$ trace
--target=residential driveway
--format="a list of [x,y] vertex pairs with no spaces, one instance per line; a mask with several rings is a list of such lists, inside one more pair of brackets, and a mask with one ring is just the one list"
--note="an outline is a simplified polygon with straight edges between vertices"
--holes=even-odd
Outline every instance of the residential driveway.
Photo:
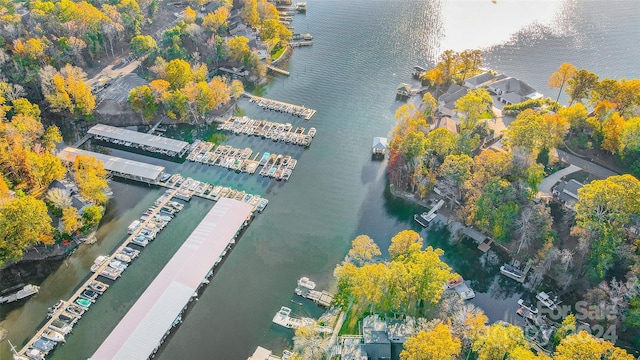
[[559,159],[570,164],[575,165],[594,175],[603,179],[613,176],[618,175],[618,173],[603,167],[599,165],[566,152],[558,149],[557,151],[557,155]]
[[557,182],[561,180],[561,178],[572,173],[582,170],[583,169],[573,164],[568,167],[564,169],[558,171],[554,173],[543,179],[541,183],[538,188],[540,193],[544,195],[551,196],[551,189]]

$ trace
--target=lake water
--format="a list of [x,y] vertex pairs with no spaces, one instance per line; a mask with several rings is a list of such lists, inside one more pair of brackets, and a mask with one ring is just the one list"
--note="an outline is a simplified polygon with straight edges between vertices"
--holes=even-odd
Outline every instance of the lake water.
[[[308,14],[295,16],[296,32],[310,32],[314,37],[313,47],[297,49],[288,66],[291,77],[276,77],[258,91],[264,96],[314,108],[319,111],[310,122],[280,114],[265,112],[243,100],[240,105],[250,117],[317,127],[317,135],[309,150],[255,138],[230,136],[228,144],[295,156],[299,163],[289,182],[278,182],[191,163],[178,164],[115,150],[112,154],[162,165],[196,179],[232,186],[267,197],[271,202],[264,213],[257,216],[159,357],[163,359],[192,358],[219,359],[246,359],[258,345],[280,352],[290,346],[291,331],[271,325],[271,317],[282,306],[290,306],[296,315],[317,316],[322,312],[306,302],[301,306],[291,302],[297,278],[308,275],[322,289],[332,286],[332,270],[344,256],[353,238],[359,234],[368,234],[385,250],[394,234],[403,229],[421,230],[411,218],[419,208],[391,197],[386,189],[384,162],[370,161],[371,138],[387,135],[394,125],[396,84],[409,81],[413,65],[431,65],[441,50],[480,47],[485,51],[486,66],[521,79],[547,95],[553,96],[546,86],[547,77],[564,61],[595,72],[604,77],[640,77],[640,51],[634,40],[640,38],[640,3],[633,1],[480,1],[308,0]],[[78,324],[66,344],[55,351],[52,359],[86,359],[93,353],[209,209],[213,203],[195,198]],[[124,238],[127,225],[144,211],[164,190],[135,184],[114,182],[113,187],[116,196],[94,246],[82,247],[42,284],[42,292],[21,306],[2,313],[0,325],[10,330],[9,339],[15,344],[24,344],[46,314],[46,308],[60,298],[67,298],[86,274],[95,256],[110,252]],[[427,243],[445,249],[445,260],[468,280],[478,295],[473,302],[484,309],[492,321],[514,319],[515,302],[522,292],[511,281],[498,275],[499,260],[482,257],[472,244],[448,245],[447,234],[422,231]],[[7,342],[0,343],[0,359],[8,356]]]

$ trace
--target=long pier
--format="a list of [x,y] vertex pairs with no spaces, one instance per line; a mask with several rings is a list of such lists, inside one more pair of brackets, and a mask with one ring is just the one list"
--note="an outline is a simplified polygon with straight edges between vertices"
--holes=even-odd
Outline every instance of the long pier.
[[250,99],[249,101],[256,104],[264,109],[269,110],[280,112],[288,113],[292,115],[301,117],[306,120],[310,120],[317,111],[313,109],[307,108],[303,106],[296,105],[283,102],[266,98],[255,96],[245,92],[244,95]]
[[161,208],[171,201],[177,190],[175,190],[167,196],[163,197],[163,199],[152,212],[148,219],[141,224],[116,250],[114,253],[109,256],[108,260],[103,263],[72,295],[68,300],[64,301],[64,304],[57,309],[45,323],[17,354],[20,356],[25,356],[27,351],[43,334],[56,319],[66,310],[67,306],[74,303],[75,299],[79,298],[80,294],[93,282],[97,281],[97,279],[101,274],[109,265],[110,262],[115,259],[116,254],[120,253],[140,231],[154,219],[154,215],[158,214]]
[[276,142],[280,141],[289,144],[297,145],[306,147],[310,145],[316,133],[316,129],[312,127],[305,135],[306,128],[302,127],[293,128],[292,124],[288,123],[283,124],[264,120],[258,120],[252,119],[246,116],[240,117],[231,117],[218,125],[217,129],[231,132],[236,135],[260,136],[265,139],[270,139]]
[[272,71],[279,74],[287,76],[290,76],[290,72],[283,69],[278,68],[272,65],[267,65],[267,68]]

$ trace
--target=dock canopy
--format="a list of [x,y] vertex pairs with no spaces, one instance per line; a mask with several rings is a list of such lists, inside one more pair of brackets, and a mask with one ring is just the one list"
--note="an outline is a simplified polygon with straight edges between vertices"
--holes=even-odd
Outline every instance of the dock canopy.
[[158,182],[165,169],[163,166],[158,166],[108,155],[79,149],[71,147],[66,147],[58,153],[58,157],[65,161],[74,162],[77,155],[84,155],[91,156],[96,158],[104,163],[104,168],[115,176],[154,184]]
[[226,250],[230,243],[238,234],[251,214],[253,208],[244,202],[226,198],[222,198],[217,202],[157,276],[124,317],[100,346],[91,358],[95,360],[110,359],[120,360],[141,359],[148,359],[157,351],[168,333],[178,321],[183,311],[206,280],[214,264]]
[[160,153],[171,156],[182,156],[187,150],[189,146],[188,142],[168,138],[110,126],[102,124],[98,124],[89,129],[88,133],[98,139],[118,143],[127,146],[139,148],[148,151]]
[[385,154],[386,150],[388,146],[387,138],[379,137],[374,137],[372,146],[372,150],[373,154]]

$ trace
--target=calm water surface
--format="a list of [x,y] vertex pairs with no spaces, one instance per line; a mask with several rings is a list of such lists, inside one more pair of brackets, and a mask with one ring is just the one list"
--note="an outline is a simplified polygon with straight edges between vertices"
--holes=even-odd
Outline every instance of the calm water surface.
[[[263,111],[243,100],[240,105],[250,117],[318,128],[317,136],[309,150],[254,138],[230,136],[228,143],[262,152],[289,154],[300,160],[289,183],[283,183],[190,163],[179,164],[115,150],[114,155],[159,164],[197,179],[227,185],[266,196],[271,201],[264,214],[257,216],[188,316],[165,348],[159,358],[246,359],[259,344],[278,353],[290,346],[291,331],[273,326],[270,319],[280,306],[290,306],[297,315],[318,316],[321,311],[306,302],[301,306],[291,302],[296,280],[303,275],[313,278],[321,290],[331,286],[332,269],[343,258],[354,236],[367,233],[385,250],[395,232],[409,228],[420,231],[411,219],[417,207],[391,197],[385,187],[385,163],[370,161],[371,138],[386,135],[394,125],[394,112],[400,104],[394,98],[397,83],[409,81],[413,65],[431,65],[442,49],[484,48],[487,66],[522,79],[549,96],[545,79],[564,61],[608,77],[639,77],[640,52],[632,39],[640,39],[640,4],[633,1],[496,1],[421,1],[377,0],[329,1],[309,0],[308,14],[295,16],[296,32],[311,32],[315,40],[312,48],[297,49],[288,67],[291,78],[276,77],[259,91],[265,96],[303,105],[319,110],[310,122],[280,114]],[[209,209],[213,203],[195,198],[79,323],[65,345],[56,350],[52,359],[88,359]],[[23,306],[3,312],[0,325],[10,330],[10,341],[21,345],[30,337],[52,303],[61,298],[67,298],[86,275],[94,258],[115,248],[126,234],[126,226],[143,212],[164,190],[116,182],[113,186],[116,197],[99,232],[96,246],[82,247],[42,284],[42,291]],[[445,260],[470,282],[478,296],[472,301],[483,308],[492,321],[514,319],[515,302],[522,291],[498,273],[499,258],[483,256],[470,243],[448,245],[446,232],[421,232],[427,243],[445,249]],[[6,342],[0,344],[0,359],[9,356]]]

